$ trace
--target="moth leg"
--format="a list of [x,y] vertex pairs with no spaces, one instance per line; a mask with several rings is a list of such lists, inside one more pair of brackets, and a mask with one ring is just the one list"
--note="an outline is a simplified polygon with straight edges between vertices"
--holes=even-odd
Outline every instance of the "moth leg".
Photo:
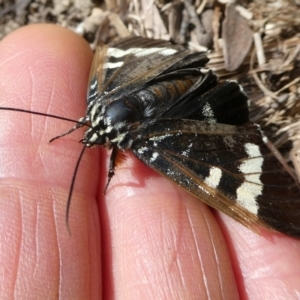
[[85,126],[87,125],[83,122],[86,121],[82,118],[83,119],[80,119],[76,125],[72,128],[66,132],[57,136],[52,138],[52,139],[49,140],[49,143],[53,142],[55,140],[65,136],[80,128],[84,126]]
[[112,154],[111,152],[109,167],[108,174],[108,178],[107,183],[106,185],[103,193],[105,194],[107,190],[109,184],[111,180],[115,173],[116,159],[118,153],[118,149],[117,147],[113,147],[112,150]]

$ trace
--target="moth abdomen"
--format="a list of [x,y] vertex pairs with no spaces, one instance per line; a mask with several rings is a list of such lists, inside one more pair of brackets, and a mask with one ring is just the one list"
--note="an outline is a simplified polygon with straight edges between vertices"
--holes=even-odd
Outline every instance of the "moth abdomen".
[[138,97],[143,104],[144,113],[143,116],[145,118],[150,118],[159,115],[163,111],[169,107],[193,86],[194,83],[193,80],[186,78],[180,79],[174,79],[169,81],[165,81],[159,82],[137,92],[135,97]]
[[105,118],[109,119],[111,124],[115,124],[119,122],[133,123],[140,120],[150,118],[161,110],[169,106],[173,103],[193,85],[193,81],[184,77],[183,79],[176,79],[157,83],[144,88],[132,94],[113,101],[107,105],[104,117]]

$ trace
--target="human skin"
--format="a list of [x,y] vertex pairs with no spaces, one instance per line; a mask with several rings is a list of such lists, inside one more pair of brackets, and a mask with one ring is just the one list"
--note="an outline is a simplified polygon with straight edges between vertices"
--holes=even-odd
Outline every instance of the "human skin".
[[[109,152],[100,148],[86,150],[77,175],[71,204],[69,222],[70,236],[65,223],[66,203],[75,165],[82,146],[78,141],[83,137],[83,128],[48,145],[50,139],[68,130],[74,124],[64,121],[16,112],[11,112],[0,110],[0,299],[198,299],[299,299],[300,289],[300,241],[279,234],[262,231],[262,236],[255,233],[220,213],[216,213],[182,189],[148,168],[130,153],[118,167],[105,196],[103,192],[107,177],[107,164]],[[54,25],[32,25],[17,30],[0,42],[0,106],[22,108],[71,118],[75,120],[84,115],[89,70],[92,59],[92,52],[85,41],[70,31]]]

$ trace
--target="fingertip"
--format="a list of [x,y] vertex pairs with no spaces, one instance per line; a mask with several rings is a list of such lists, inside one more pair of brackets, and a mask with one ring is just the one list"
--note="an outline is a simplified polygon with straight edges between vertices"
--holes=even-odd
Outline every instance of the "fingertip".
[[[105,278],[105,286],[114,286],[116,296],[125,294],[130,295],[131,290],[132,278],[136,278],[134,284],[143,288],[134,290],[135,293],[151,293],[157,298],[161,297],[160,292],[170,297],[181,298],[195,293],[199,299],[212,292],[217,299],[225,295],[231,299],[237,299],[237,290],[229,256],[219,226],[209,208],[170,181],[155,172],[133,157],[127,157],[123,164],[116,169],[116,175],[112,180],[105,199],[105,205],[102,201],[101,220],[107,220],[107,225],[102,221],[103,245],[108,245],[103,248],[103,261],[106,274],[114,274]],[[106,290],[105,296],[110,297],[110,290]],[[211,278],[207,284],[206,280],[207,277]],[[167,281],[171,284],[163,285]]]
[[49,24],[34,24],[22,27],[21,27],[5,37],[0,43],[1,47],[7,47],[6,50],[7,54],[23,52],[29,50],[29,54],[36,55],[39,51],[41,54],[51,52],[56,54],[60,52],[62,56],[67,53],[70,57],[80,55],[83,60],[87,58],[87,62],[91,61],[92,56],[92,52],[87,42],[82,37],[71,31],[57,25]]
[[[0,59],[1,63],[0,76],[0,81],[3,88],[2,97],[2,102],[9,101],[10,106],[19,107],[20,95],[23,103],[31,103],[30,108],[43,111],[55,100],[54,106],[60,106],[60,103],[64,103],[66,98],[72,98],[76,101],[81,104],[80,110],[84,109],[84,99],[86,95],[87,82],[93,54],[88,44],[83,38],[68,30],[56,25],[44,24],[37,24],[23,27],[15,31],[2,40],[0,44]],[[65,111],[59,113],[60,107],[51,112],[71,117],[72,109],[67,115]],[[45,106],[42,105],[45,99]],[[15,96],[18,91],[18,97]]]

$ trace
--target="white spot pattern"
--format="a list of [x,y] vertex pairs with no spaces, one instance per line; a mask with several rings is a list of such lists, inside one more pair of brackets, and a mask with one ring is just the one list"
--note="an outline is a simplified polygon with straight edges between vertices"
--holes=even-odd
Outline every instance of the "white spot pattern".
[[242,163],[239,168],[241,172],[245,175],[245,181],[237,190],[237,202],[251,212],[257,215],[258,209],[258,205],[256,201],[257,197],[261,195],[263,187],[260,178],[262,170],[263,162],[263,158],[259,148],[256,144],[248,143],[244,146],[249,158]]
[[206,103],[203,107],[202,112],[205,117],[214,117],[214,114],[212,109],[210,105],[208,104],[210,103]]
[[127,55],[132,54],[138,57],[146,56],[157,52],[163,56],[167,56],[172,55],[178,52],[176,49],[164,47],[154,47],[150,48],[133,48],[125,50],[124,50],[117,48],[108,48],[107,54],[108,56],[112,56],[118,58],[124,57]]
[[140,154],[145,154],[143,153],[149,150],[147,147],[143,147],[139,149],[138,150],[139,155]]
[[103,63],[103,68],[106,69],[114,69],[122,66],[124,64],[121,60],[121,62],[117,62],[111,63],[113,62],[108,62],[104,64]]
[[202,113],[206,118],[205,117],[205,121],[208,121],[210,123],[216,123],[216,119],[214,117],[214,113],[210,105],[208,104],[210,103],[207,103],[203,106]]
[[157,158],[159,155],[157,152],[154,152],[152,155],[151,159],[150,157],[150,162],[154,162]]
[[207,185],[213,188],[217,188],[220,182],[222,175],[222,170],[216,167],[211,167],[209,171],[209,176],[206,177],[204,181]]
[[172,136],[172,134],[164,134],[166,135],[159,136],[155,136],[151,138],[148,139],[151,141],[155,141],[159,142],[163,140],[168,137]]

